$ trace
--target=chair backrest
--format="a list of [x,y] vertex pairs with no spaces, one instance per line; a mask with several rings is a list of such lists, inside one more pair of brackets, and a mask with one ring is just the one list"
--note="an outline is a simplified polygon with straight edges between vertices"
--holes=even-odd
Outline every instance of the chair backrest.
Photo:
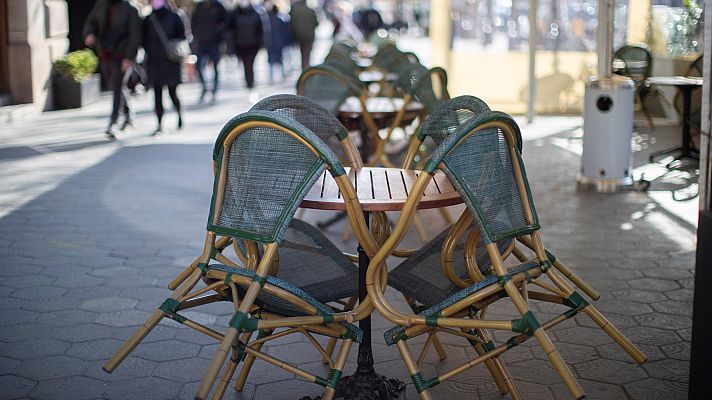
[[327,66],[332,67],[344,73],[354,77],[356,79],[358,79],[359,67],[355,64],[351,58],[342,54],[338,53],[330,52],[326,57],[323,64]]
[[701,55],[699,57],[692,62],[686,73],[686,76],[695,77],[702,77],[703,75],[703,61],[704,57],[705,56]]
[[373,60],[373,64],[377,67],[389,71],[392,66],[397,60],[402,53],[392,42],[388,42],[380,45],[376,54]]
[[345,56],[350,57],[351,53],[355,52],[357,49],[353,46],[344,42],[338,42],[333,44],[330,50],[330,53],[334,53],[334,52],[345,55]]
[[361,92],[360,84],[351,77],[346,75],[334,68],[324,64],[309,68],[302,72],[297,82],[297,94],[308,98],[319,104],[331,113],[336,116],[340,107],[349,96],[359,96]]
[[447,90],[447,74],[442,68],[436,67],[429,70],[421,64],[410,64],[398,71],[399,77],[396,83],[396,87],[403,92],[409,94],[424,105],[426,109],[429,113],[433,111],[444,101],[449,99],[449,94]]
[[[258,110],[275,112],[283,116],[294,119],[316,134],[338,157],[342,163],[348,163],[356,167],[364,166],[358,152],[350,141],[347,129],[326,109],[314,101],[302,96],[287,94],[280,94],[265,98],[254,105],[250,110]],[[342,143],[346,140],[350,143]]]
[[485,243],[490,243],[527,234],[539,229],[539,223],[532,199],[519,149],[520,143],[518,124],[508,115],[500,112],[490,111],[470,119],[458,128],[456,132],[446,137],[427,162],[424,171],[431,173],[441,167],[461,195],[482,235],[481,240]]
[[430,113],[424,123],[420,126],[416,132],[417,139],[422,142],[427,138],[431,139],[435,142],[436,146],[440,145],[448,136],[452,134],[469,119],[482,115],[490,110],[489,106],[483,101],[475,96],[463,95],[443,102],[433,111]]
[[627,76],[636,81],[642,80],[648,77],[652,68],[652,56],[649,50],[645,47],[641,45],[625,45],[615,51],[613,58],[613,72],[619,75]]
[[264,243],[280,242],[300,203],[327,167],[334,176],[344,175],[345,171],[334,153],[309,129],[294,119],[275,112],[253,110],[229,120],[218,136],[213,153],[217,163],[213,193],[207,229],[218,234]]

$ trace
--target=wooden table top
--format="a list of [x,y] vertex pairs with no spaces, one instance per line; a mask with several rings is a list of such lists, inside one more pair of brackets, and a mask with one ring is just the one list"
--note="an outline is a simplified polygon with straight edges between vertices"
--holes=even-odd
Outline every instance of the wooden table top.
[[[365,167],[358,169],[347,169],[348,174],[355,187],[359,200],[364,211],[397,211],[403,208],[409,191],[422,171],[391,168],[373,167]],[[316,182],[301,204],[303,208],[330,210],[345,210],[344,202],[336,183],[328,171],[323,174]],[[424,209],[445,207],[462,203],[460,195],[441,171],[437,171],[427,187],[418,208]]]
[[[375,119],[383,116],[395,115],[403,106],[404,102],[403,98],[395,98],[374,96],[366,99],[366,108]],[[339,110],[339,114],[352,118],[361,118],[362,108],[358,98],[354,97],[349,97],[341,106]],[[407,107],[407,111],[412,113],[421,112],[425,107],[420,103],[416,101],[411,101]]]
[[703,83],[703,78],[699,77],[673,76],[652,76],[647,78],[646,77],[646,81],[652,84],[658,85],[681,86],[701,86]]

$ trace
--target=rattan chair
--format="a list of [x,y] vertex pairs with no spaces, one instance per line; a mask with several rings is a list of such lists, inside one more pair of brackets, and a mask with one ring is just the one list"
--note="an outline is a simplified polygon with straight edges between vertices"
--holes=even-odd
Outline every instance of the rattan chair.
[[[536,339],[574,397],[578,399],[584,396],[583,391],[544,331],[582,312],[586,313],[637,362],[644,363],[646,357],[562,278],[547,255],[538,232],[540,227],[520,154],[521,137],[516,123],[506,114],[488,111],[468,120],[445,138],[429,159],[412,189],[394,231],[372,259],[367,276],[368,293],[380,313],[397,325],[384,334],[387,344],[396,344],[421,398],[430,399],[430,388],[480,363],[496,362],[501,354],[532,337]],[[385,282],[382,276],[382,263],[403,238],[432,174],[439,169],[443,170],[463,198],[466,208],[458,222],[418,256],[420,265],[430,264],[430,275],[417,278],[398,288],[423,304],[418,313],[403,312],[390,305],[382,294]],[[428,380],[424,379],[406,343],[409,339],[433,332],[452,334],[467,339],[478,350],[478,356],[462,365]],[[509,268],[504,267],[504,259],[512,248],[513,240],[527,236],[536,256]],[[567,310],[547,322],[539,322],[529,308],[529,300],[538,300],[567,306]],[[507,297],[522,317],[514,320],[493,320],[486,312],[488,305]],[[501,391],[509,391],[515,399],[519,395],[506,371],[496,365],[489,366]],[[486,332],[493,329],[516,333],[505,343],[497,345]],[[459,266],[447,258],[459,245],[466,256]],[[433,265],[440,264],[448,281],[435,276],[439,269]],[[394,285],[397,274],[390,273],[388,283]],[[553,284],[546,283],[538,278],[547,275]],[[536,286],[544,291],[530,290],[530,286]],[[432,279],[445,285],[433,284]]]
[[657,90],[646,83],[646,79],[652,70],[652,56],[649,50],[644,45],[625,45],[615,51],[613,58],[613,72],[619,75],[629,77],[634,81],[635,89],[635,97],[648,122],[649,126],[653,127],[651,116],[645,104],[645,98],[651,94],[658,95]]
[[[402,168],[407,169],[417,168],[425,156],[423,148],[433,148],[438,146],[468,120],[490,113],[490,108],[486,103],[477,97],[465,95],[445,101],[434,111],[430,115],[421,127],[414,134],[403,162]],[[556,268],[590,298],[597,301],[601,295],[578,276],[558,258],[547,250],[547,257]],[[403,263],[391,273],[396,277],[414,267],[421,262],[414,259]],[[527,257],[516,244],[512,243],[511,253],[521,261],[525,261]],[[525,237],[520,237],[516,240],[527,249],[534,250],[533,244]],[[453,274],[451,280],[462,286],[465,281],[458,278],[458,274]],[[522,148],[521,135],[516,135],[517,141],[517,149],[521,154]],[[406,280],[410,278],[402,277]]]
[[[369,234],[353,188],[338,158],[318,136],[302,123],[316,126],[333,119],[324,109],[317,115],[307,115],[302,108],[285,106],[283,102],[267,99],[258,107],[274,111],[254,110],[231,119],[221,131],[215,145],[216,173],[204,250],[197,263],[193,263],[170,284],[176,288],[171,295],[103,367],[110,373],[163,318],[167,317],[219,340],[221,344],[195,398],[203,399],[207,397],[227,357],[230,361],[212,396],[215,400],[222,397],[239,362],[248,357],[261,359],[325,387],[324,398],[332,398],[352,342],[360,340],[361,330],[348,323],[355,313],[338,311],[326,303],[336,303],[353,295],[357,278],[352,275],[356,268],[313,227],[291,219],[302,199],[325,168],[334,176],[347,201],[349,220],[368,254],[375,253],[376,246]],[[328,378],[322,378],[281,361],[261,351],[262,344],[272,339],[294,333],[305,335],[331,367]],[[183,316],[181,310],[223,300],[235,302],[235,313],[224,335]],[[315,334],[341,339],[342,344],[335,361],[313,338]],[[231,262],[222,252],[231,240],[236,244],[239,262]],[[206,286],[195,288],[202,278]],[[250,339],[258,331],[257,340]],[[367,300],[361,309],[370,306]],[[328,263],[337,265],[324,269]]]
[[356,97],[360,99],[362,103],[368,95],[367,89],[361,85],[359,81],[351,75],[343,74],[340,70],[328,65],[323,64],[311,67],[302,72],[297,82],[297,94],[308,98],[314,101],[326,109],[334,116],[338,115],[339,109],[348,97]]

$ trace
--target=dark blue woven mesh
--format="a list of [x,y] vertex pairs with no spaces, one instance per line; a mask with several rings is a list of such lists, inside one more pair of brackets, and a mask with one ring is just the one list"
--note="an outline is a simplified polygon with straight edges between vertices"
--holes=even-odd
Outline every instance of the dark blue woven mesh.
[[432,112],[444,101],[448,99],[447,87],[447,80],[445,71],[439,68],[430,70],[420,64],[413,64],[409,63],[398,71],[399,78],[396,83],[396,87],[403,92],[409,94],[424,105],[428,112]]
[[[447,228],[424,246],[389,272],[388,284],[410,298],[427,307],[431,307],[458,292],[461,288],[448,279],[442,272],[440,260],[443,242],[451,228]],[[452,265],[454,273],[462,279],[469,279],[464,260],[464,244],[469,234],[469,229],[458,241],[452,256]],[[484,242],[479,240],[475,254],[478,266],[481,272],[488,273],[491,263],[484,247]],[[498,248],[503,252],[511,244],[511,239],[498,242]]]
[[[268,242],[279,242],[301,201],[324,170],[328,165],[334,175],[343,175],[344,170],[337,157],[315,134],[295,120],[275,113],[255,110],[238,116],[227,123],[219,135],[214,150],[214,157],[219,161],[216,186],[223,169],[226,173],[224,196],[217,221],[215,217],[216,205],[212,204],[208,229],[235,237]],[[239,134],[232,143],[224,143],[229,134],[245,123],[257,123],[263,125],[247,129]],[[318,156],[298,139],[276,128],[265,125],[274,124],[292,133],[311,146]],[[227,150],[227,162],[222,161],[222,154]],[[214,190],[213,202],[216,201],[217,186]]]
[[345,127],[327,110],[316,102],[308,98],[301,96],[286,94],[280,94],[265,98],[254,105],[250,110],[256,110],[271,111],[296,120],[314,133],[345,163],[348,159],[339,141],[347,138],[348,133]]
[[299,94],[312,100],[319,104],[327,110],[333,115],[336,116],[340,107],[348,96],[357,96],[360,94],[359,85],[353,78],[327,66],[311,67],[303,73],[298,82]]
[[433,140],[436,146],[440,145],[446,137],[452,134],[464,123],[471,118],[478,117],[491,110],[486,103],[477,97],[464,95],[448,100],[440,104],[437,109],[430,113],[425,121],[418,130],[416,134],[421,142],[428,137]]
[[[460,193],[473,214],[475,220],[483,234],[483,240],[491,242],[508,233],[528,226],[525,216],[522,201],[515,178],[508,146],[503,133],[498,129],[486,129],[478,132],[470,136],[446,155],[443,159],[445,172],[454,186]],[[433,154],[434,159],[443,149],[439,148]]]
[[270,128],[253,128],[239,135],[231,147],[228,159],[225,193],[219,218],[219,226],[248,232],[264,237],[272,237],[276,228],[281,231],[280,226],[284,225],[285,211],[289,221],[294,213],[288,209],[296,209],[300,201],[294,202],[295,195],[299,196],[299,190],[306,193],[323,171],[325,167],[313,153],[296,139]]

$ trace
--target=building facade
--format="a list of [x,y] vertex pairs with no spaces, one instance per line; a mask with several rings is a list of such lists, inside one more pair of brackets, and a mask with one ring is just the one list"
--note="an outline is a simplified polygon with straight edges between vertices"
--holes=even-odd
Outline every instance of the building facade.
[[0,94],[4,103],[15,104],[31,103],[40,110],[52,109],[51,83],[52,65],[54,60],[66,54],[69,46],[68,35],[68,3],[64,0],[0,0],[0,17],[2,17],[1,50],[1,60]]

